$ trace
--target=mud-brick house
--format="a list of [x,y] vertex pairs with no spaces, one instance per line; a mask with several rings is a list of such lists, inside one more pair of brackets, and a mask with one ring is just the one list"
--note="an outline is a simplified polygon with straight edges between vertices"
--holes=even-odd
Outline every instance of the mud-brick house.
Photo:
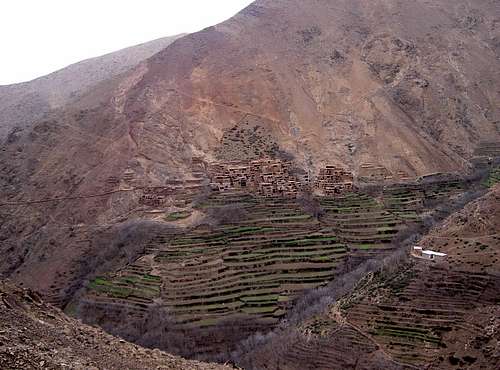
[[232,185],[231,179],[230,176],[220,175],[216,175],[218,176],[215,176],[212,183],[211,184],[213,190],[221,191],[225,191],[231,189]]
[[351,192],[354,188],[354,178],[353,173],[341,168],[338,168],[334,166],[327,166],[321,169],[317,178],[314,185],[315,190],[322,192],[325,196],[332,196],[346,192]]
[[240,187],[247,187],[250,179],[249,167],[247,166],[237,165],[239,166],[232,166],[228,167],[227,171],[234,185]]
[[275,194],[275,188],[272,183],[262,182],[259,185],[259,192],[262,196],[267,197],[273,197]]

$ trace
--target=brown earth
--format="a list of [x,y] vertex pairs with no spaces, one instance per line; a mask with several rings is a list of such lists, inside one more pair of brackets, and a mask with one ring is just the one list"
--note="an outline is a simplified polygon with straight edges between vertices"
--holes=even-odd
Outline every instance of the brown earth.
[[488,195],[469,205],[446,220],[446,222],[426,236],[420,243],[424,248],[442,252],[447,254],[449,263],[466,271],[477,272],[499,273],[500,253],[500,185],[496,185]]
[[17,288],[12,282],[0,281],[0,368],[7,370],[22,369],[133,369],[205,370],[230,369],[226,366],[189,361],[155,350],[148,350],[114,337],[96,328],[85,325],[78,321],[68,317],[58,309],[44,303],[38,295],[30,290]]

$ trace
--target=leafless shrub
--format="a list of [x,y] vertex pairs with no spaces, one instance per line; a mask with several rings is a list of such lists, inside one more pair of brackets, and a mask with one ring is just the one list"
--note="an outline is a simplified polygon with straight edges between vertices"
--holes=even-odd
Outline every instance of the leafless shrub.
[[200,224],[205,224],[211,226],[215,226],[223,224],[235,223],[243,220],[247,218],[248,212],[244,209],[242,205],[238,204],[232,204],[224,206],[215,208],[209,209],[205,218]]
[[100,326],[105,330],[110,333],[147,348],[158,348],[163,349],[175,354],[190,355],[192,350],[190,340],[181,330],[176,329],[175,325],[175,321],[164,306],[159,303],[152,304],[141,317],[137,317],[137,312],[125,306],[101,305],[96,305],[92,301],[82,300],[78,307],[78,313],[85,323]]
[[212,190],[209,185],[205,185],[201,190],[194,198],[192,202],[192,207],[196,207],[202,204],[207,201],[210,196],[212,192]]
[[278,150],[275,152],[275,156],[279,159],[286,162],[292,162],[295,160],[295,156],[293,154],[283,150]]
[[362,193],[366,194],[374,198],[376,198],[382,195],[384,185],[378,184],[359,184],[358,186],[358,190]]
[[[153,304],[141,315],[124,304],[118,305],[102,305],[96,304],[90,300],[82,300],[78,308],[79,315],[84,318],[84,323],[101,326],[105,331],[147,348],[157,348],[167,352],[188,358],[210,361],[226,362],[230,357],[230,353],[235,349],[232,345],[238,341],[241,337],[250,335],[252,321],[248,319],[231,319],[223,320],[213,326],[205,328],[181,328],[165,306],[159,302]],[[206,346],[211,342],[218,343],[227,343],[226,351],[216,354],[209,353],[201,355],[197,354],[199,346]]]
[[231,355],[233,359],[229,362],[248,370],[260,370],[262,366],[261,362],[264,361],[267,369],[280,369],[280,361],[283,356],[300,338],[300,332],[295,328],[290,327],[285,330],[273,331],[266,334],[258,333],[250,337],[239,343],[237,348]]
[[[170,314],[166,308],[158,303],[151,306],[141,320],[131,325],[131,332],[135,337],[133,341],[142,346],[149,348],[159,348],[177,354],[181,354],[187,356],[191,355],[193,349],[190,342],[190,338],[181,330],[175,328],[175,320]],[[127,327],[121,330],[121,335],[127,335]]]
[[325,212],[321,206],[320,202],[309,192],[305,192],[300,195],[297,199],[298,203],[305,212],[316,218],[323,216]]

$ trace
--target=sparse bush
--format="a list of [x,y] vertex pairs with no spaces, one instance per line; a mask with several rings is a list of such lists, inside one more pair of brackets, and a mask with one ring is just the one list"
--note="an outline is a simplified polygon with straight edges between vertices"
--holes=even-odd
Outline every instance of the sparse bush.
[[201,224],[206,224],[211,226],[215,226],[223,224],[233,223],[241,221],[247,218],[248,212],[239,204],[232,204],[224,206],[215,208],[209,209],[207,215]]
[[207,185],[208,186],[204,186],[200,192],[195,196],[192,202],[192,206],[195,207],[196,207],[202,204],[207,201],[210,196],[212,192],[211,188]]
[[301,194],[297,200],[298,203],[305,212],[316,218],[322,217],[325,213],[320,203],[310,192],[306,192]]
[[276,158],[286,162],[292,162],[295,160],[295,156],[293,154],[283,150],[277,150],[275,154]]

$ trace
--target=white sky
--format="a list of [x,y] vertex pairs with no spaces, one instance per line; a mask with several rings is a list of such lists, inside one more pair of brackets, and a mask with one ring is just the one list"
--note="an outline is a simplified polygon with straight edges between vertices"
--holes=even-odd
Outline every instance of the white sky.
[[188,32],[194,32],[223,21],[250,4],[253,0],[0,0],[0,85],[26,81],[42,76],[76,62],[162,37]]

